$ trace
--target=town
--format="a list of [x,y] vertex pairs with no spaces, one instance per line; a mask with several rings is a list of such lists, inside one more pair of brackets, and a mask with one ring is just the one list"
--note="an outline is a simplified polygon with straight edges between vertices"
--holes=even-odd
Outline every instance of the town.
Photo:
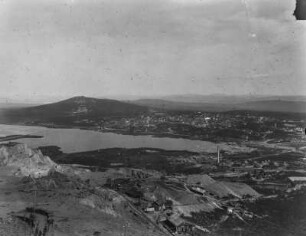
[[[54,147],[41,147],[42,152],[48,155],[58,162],[66,165],[74,163],[91,170],[94,174],[82,176],[90,183],[114,190],[122,195],[131,205],[133,210],[141,217],[165,232],[174,235],[218,235],[224,230],[230,235],[237,235],[237,231],[246,232],[253,230],[255,236],[261,233],[257,226],[266,220],[270,222],[273,209],[282,207],[276,206],[268,210],[262,210],[260,206],[281,201],[283,205],[296,196],[304,196],[306,184],[306,175],[305,140],[301,126],[303,120],[284,120],[271,117],[243,115],[233,115],[232,124],[229,114],[219,114],[215,116],[197,113],[192,115],[199,117],[188,120],[189,115],[172,115],[167,116],[159,114],[150,119],[146,116],[130,119],[121,119],[122,123],[132,120],[137,134],[137,127],[146,128],[146,124],[163,123],[170,125],[172,121],[179,125],[187,125],[195,127],[194,119],[205,124],[205,128],[222,129],[229,127],[236,127],[243,122],[258,124],[265,129],[264,136],[254,139],[240,140],[234,139],[230,142],[244,143],[252,149],[246,152],[223,150],[219,145],[215,152],[205,153],[196,153],[180,151],[166,151],[158,149],[143,148],[137,149],[109,149],[80,153],[65,154]],[[266,232],[275,233],[274,222],[264,228]],[[118,129],[127,129],[129,125],[119,126],[120,122],[113,122]],[[255,133],[250,127],[242,132]],[[229,222],[233,222],[240,227],[233,228]],[[297,208],[300,202],[291,202]],[[264,142],[268,137],[269,142]]]
[[[84,195],[90,197],[78,200],[83,204],[96,209],[100,201],[104,202],[107,194],[115,195],[123,201],[124,214],[128,213],[154,231],[166,235],[240,235],[260,235],[265,232],[271,235],[286,234],[290,231],[304,232],[303,228],[295,227],[294,221],[305,213],[304,201],[306,182],[306,137],[304,133],[305,116],[301,113],[284,113],[241,111],[213,112],[164,110],[132,106],[135,111],[128,110],[119,116],[116,109],[114,115],[97,115],[94,109],[100,109],[97,104],[119,103],[115,101],[81,97],[76,97],[61,102],[32,108],[27,112],[12,110],[14,117],[20,119],[27,131],[24,135],[16,135],[20,127],[10,135],[2,137],[3,141],[21,141],[30,145],[35,144],[41,154],[49,157],[60,166],[55,172],[70,176],[66,183],[78,182],[84,187],[68,187],[74,199]],[[55,186],[60,186],[53,174],[47,174],[47,183],[52,185],[55,192],[61,191]],[[100,148],[106,137],[111,139],[111,147]],[[115,204],[110,201],[112,214],[117,215]],[[132,230],[126,225],[124,229],[126,236]],[[130,108],[131,104],[119,102],[120,106],[126,106]],[[76,133],[86,137],[77,141]],[[290,225],[290,229],[283,230],[282,224]],[[33,128],[34,135],[26,135]],[[39,184],[35,184],[36,189],[43,188]],[[59,112],[52,116],[54,108]],[[45,201],[43,194],[40,201]],[[291,216],[287,217],[288,212],[292,212]],[[127,138],[133,141],[126,143]],[[91,196],[92,191],[95,197]]]
[[[220,232],[220,225],[224,225],[227,220],[241,221],[244,225],[239,230],[246,231],[254,221],[261,221],[270,217],[262,212],[253,212],[248,205],[257,205],[266,200],[277,199],[288,199],[294,194],[304,194],[306,185],[306,163],[305,158],[301,158],[273,161],[264,159],[233,161],[223,159],[218,152],[215,158],[211,158],[200,164],[210,168],[207,174],[181,174],[165,175],[158,171],[130,168],[116,168],[105,172],[105,186],[121,193],[130,201],[137,210],[142,212],[146,218],[154,224],[174,235],[203,235]],[[237,235],[234,231],[230,235]]]

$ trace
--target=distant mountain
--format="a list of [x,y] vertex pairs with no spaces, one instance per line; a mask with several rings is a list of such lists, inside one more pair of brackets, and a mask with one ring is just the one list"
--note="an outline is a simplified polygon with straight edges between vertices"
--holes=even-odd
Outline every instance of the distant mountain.
[[220,94],[208,95],[187,94],[183,95],[171,95],[158,98],[163,100],[170,101],[178,102],[199,103],[212,103],[237,104],[246,102],[265,101],[272,101],[276,100],[289,101],[302,101],[306,102],[306,96],[271,96],[249,95],[224,95]]
[[142,99],[131,102],[134,104],[145,106],[157,109],[166,110],[187,111],[200,111],[219,112],[226,111],[234,109],[234,106],[230,106],[229,104],[214,103],[196,102],[180,102],[170,101],[158,99]]
[[104,119],[109,119],[117,117],[124,117],[133,116],[146,113],[152,109],[166,111],[170,110],[179,111],[195,111],[210,112],[245,111],[271,112],[294,113],[302,113],[306,114],[306,100],[302,97],[282,97],[271,97],[267,98],[259,97],[217,96],[202,96],[200,95],[196,96],[191,95],[187,96],[177,96],[171,100],[157,99],[143,99],[126,102],[109,99],[100,99],[85,97],[75,97],[55,103],[29,107],[8,107],[0,109],[0,123],[15,124],[37,124],[60,125],[69,126],[71,125],[90,126]]
[[295,101],[275,100],[267,100],[265,101],[255,101],[243,103],[239,104],[237,107],[242,110],[263,111],[279,112],[298,113],[306,113],[306,101]]
[[31,103],[33,104],[27,103],[0,103],[0,109],[7,108],[19,108],[30,107],[39,105],[41,104],[35,104]]
[[[216,112],[220,112],[240,110],[254,111],[277,112],[304,113],[306,113],[306,101],[304,97],[299,98],[297,97],[288,97],[287,100],[272,100],[276,97],[253,97],[217,96],[179,96],[175,97],[168,97],[169,100],[155,99],[143,99],[132,102],[135,104],[166,110],[199,111]],[[287,99],[285,97],[281,99]]]
[[24,108],[19,108],[3,109],[0,115],[0,122],[11,123],[18,123],[33,122],[31,123],[53,122],[56,124],[70,124],[76,121],[87,119],[94,120],[110,117],[127,116],[143,113],[148,111],[148,108],[142,106],[110,99],[99,99],[80,96],[81,97],[74,97],[60,102],[37,106]]

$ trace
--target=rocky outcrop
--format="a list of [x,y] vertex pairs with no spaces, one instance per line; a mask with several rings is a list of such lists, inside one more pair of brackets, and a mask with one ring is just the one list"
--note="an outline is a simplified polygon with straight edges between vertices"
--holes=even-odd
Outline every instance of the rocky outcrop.
[[5,166],[12,167],[13,170],[16,170],[16,175],[26,176],[30,176],[36,178],[47,175],[53,169],[57,169],[60,167],[47,156],[44,156],[40,151],[29,148],[24,144],[15,143],[13,144],[2,144],[0,147],[0,166]]

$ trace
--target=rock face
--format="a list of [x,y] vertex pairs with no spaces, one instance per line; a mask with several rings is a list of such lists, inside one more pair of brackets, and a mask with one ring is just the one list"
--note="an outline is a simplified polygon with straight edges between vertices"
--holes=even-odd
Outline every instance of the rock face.
[[57,169],[58,165],[52,161],[49,157],[45,156],[38,150],[34,150],[29,148],[24,144],[19,144],[13,143],[15,144],[6,144],[0,145],[0,166],[5,166],[12,167],[17,170],[16,174],[23,176],[31,176],[35,178],[48,175],[49,171],[52,169]]

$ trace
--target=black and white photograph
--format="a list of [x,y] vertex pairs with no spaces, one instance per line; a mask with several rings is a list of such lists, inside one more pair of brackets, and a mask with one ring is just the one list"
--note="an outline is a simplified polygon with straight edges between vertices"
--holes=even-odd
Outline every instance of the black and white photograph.
[[0,236],[306,236],[306,0],[0,0]]

